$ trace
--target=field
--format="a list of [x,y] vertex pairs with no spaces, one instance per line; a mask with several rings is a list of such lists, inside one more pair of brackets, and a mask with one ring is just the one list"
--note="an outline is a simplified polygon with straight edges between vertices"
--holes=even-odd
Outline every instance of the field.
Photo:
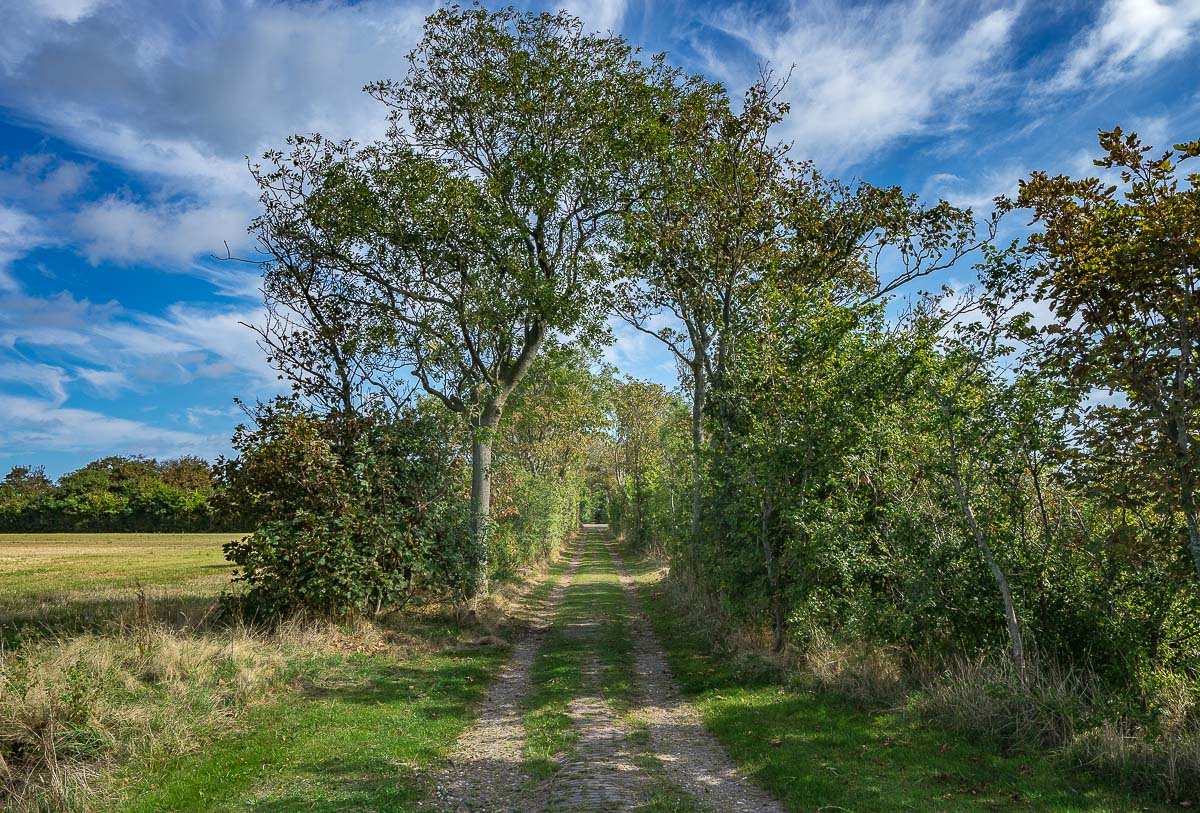
[[66,592],[83,590],[91,592],[98,588],[128,588],[140,583],[147,586],[174,585],[199,582],[226,583],[231,567],[223,556],[222,545],[238,534],[0,534],[0,601],[22,600],[50,593],[61,595]]
[[[742,770],[779,798],[761,810],[1036,810],[1104,813],[1160,808],[1068,773],[1041,754],[1012,754],[926,726],[902,711],[874,712],[773,679],[771,671],[706,651],[697,620],[680,611],[655,562],[630,558],[628,577],[614,543],[594,529],[563,558],[517,589],[510,584],[468,624],[447,609],[430,608],[396,619],[340,625],[291,623],[268,633],[213,617],[217,598],[228,585],[220,535],[7,537],[2,541],[4,632],[12,641],[0,664],[0,795],[6,810],[228,811],[456,809],[473,798],[511,792],[514,809],[571,809],[582,800],[650,813],[703,813],[721,800],[764,791],[720,782],[701,790],[711,804],[696,803],[695,776]],[[671,717],[681,709],[708,728],[700,732]],[[510,641],[520,641],[505,672]]]
[[339,810],[358,803],[374,810],[403,810],[418,793],[417,772],[439,759],[470,719],[470,709],[502,658],[502,645],[469,643],[495,613],[464,629],[436,607],[397,621],[338,625],[292,623],[268,632],[219,617],[219,596],[230,588],[230,569],[220,551],[227,534],[74,534],[0,536],[0,745],[0,810],[208,810],[228,808],[285,809]]
[[139,590],[154,601],[159,612],[184,622],[211,610],[215,598],[230,587],[231,566],[223,557],[222,545],[237,534],[0,534],[0,639],[11,647],[23,636],[97,629],[130,610],[137,601]]

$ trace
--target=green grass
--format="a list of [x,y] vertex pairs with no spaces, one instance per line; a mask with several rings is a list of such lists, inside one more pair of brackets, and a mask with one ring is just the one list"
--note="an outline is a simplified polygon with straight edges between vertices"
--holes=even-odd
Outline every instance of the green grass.
[[[463,634],[448,616],[403,621],[405,640],[443,649],[422,654],[389,653],[320,658],[292,665],[294,689],[277,702],[255,710],[238,723],[236,733],[210,737],[199,752],[156,762],[152,760],[130,765],[113,784],[120,802],[105,808],[112,813],[231,811],[413,811],[428,792],[431,772],[439,767],[473,716],[473,710],[508,653],[503,645],[463,646]],[[527,611],[542,606],[566,565],[560,562],[550,567],[522,603]]]
[[[973,741],[931,728],[906,711],[867,712],[839,699],[781,686],[769,671],[712,651],[698,630],[703,626],[682,612],[664,585],[652,575],[658,564],[634,563],[648,614],[667,651],[671,668],[701,712],[708,727],[727,748],[737,763],[794,811],[849,810],[858,813],[905,811],[1049,811],[1053,813],[1125,813],[1129,811],[1167,809],[1100,785],[1086,776],[1070,774],[1045,754],[1004,754],[990,743]],[[669,799],[657,808],[671,811]]]
[[139,588],[154,602],[160,616],[185,625],[211,612],[214,598],[229,588],[232,565],[224,559],[222,545],[239,534],[0,534],[0,643],[13,649],[27,639],[100,630],[112,621],[126,615],[135,604]]
[[565,625],[582,614],[586,616],[586,608],[580,608],[573,588],[586,564],[581,564],[568,587],[530,670],[531,686],[523,719],[526,736],[524,747],[524,764],[533,778],[542,780],[556,770],[558,760],[573,749],[576,738],[567,711],[568,704],[583,688],[581,664],[587,643],[567,634]]
[[123,777],[122,795],[131,800],[109,809],[123,813],[188,812],[247,810],[280,813],[287,811],[413,811],[425,788],[423,772],[440,761],[472,717],[471,708],[483,695],[490,677],[504,659],[502,649],[488,648],[470,651],[451,651],[402,660],[362,655],[308,664],[299,671],[299,690],[282,703],[258,710],[247,720],[246,733],[213,742],[200,753],[158,765],[138,766]]
[[128,587],[138,583],[146,585],[167,585],[212,576],[227,579],[232,567],[224,558],[221,545],[240,536],[235,533],[220,534],[0,534],[0,601],[9,602],[50,592],[111,587]]
[[[618,713],[629,707],[634,684],[632,646],[627,629],[627,608],[612,559],[605,545],[606,535],[593,530],[584,537],[584,556],[565,594],[531,670],[532,686],[524,719],[526,732],[525,755],[526,767],[534,778],[541,779],[553,774],[564,756],[570,754],[576,738],[567,710],[570,701],[585,691],[582,660],[590,654],[598,659],[600,667],[599,690]],[[570,634],[569,626],[582,623],[591,624],[595,627],[580,634]]]

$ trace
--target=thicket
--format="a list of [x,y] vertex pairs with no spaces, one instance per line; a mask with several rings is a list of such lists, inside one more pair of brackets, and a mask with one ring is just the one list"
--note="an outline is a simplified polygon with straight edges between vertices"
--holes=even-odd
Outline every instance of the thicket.
[[[238,455],[222,464],[217,501],[223,511],[246,518],[254,533],[225,545],[226,555],[237,567],[235,579],[245,586],[236,600],[251,616],[274,620],[299,613],[340,617],[397,611],[413,600],[465,599],[475,591],[478,554],[469,507],[469,437],[460,418],[424,398],[398,411],[358,409],[351,413],[324,410],[291,396],[255,406],[253,426],[240,426],[232,441]],[[584,454],[589,438],[604,426],[605,378],[591,371],[589,357],[577,350],[553,346],[537,360],[512,397],[505,426],[493,441],[498,453],[488,534],[489,580],[504,580],[553,554],[578,526]]]
[[[845,188],[768,146],[767,129],[785,113],[764,83],[752,91],[740,115],[726,113],[685,133],[689,171],[671,172],[665,188],[701,206],[636,210],[631,215],[630,288],[622,315],[675,352],[689,397],[651,404],[651,452],[610,477],[615,515],[632,538],[668,549],[683,592],[719,608],[731,626],[769,631],[770,647],[805,665],[809,675],[863,697],[920,687],[915,705],[944,724],[993,735],[1009,744],[1058,748],[1079,762],[1180,799],[1200,789],[1200,557],[1195,488],[1200,446],[1200,308],[1200,178],[1178,168],[1200,152],[1198,141],[1157,156],[1120,129],[1101,134],[1100,180],[1033,174],[988,222],[944,204],[930,208],[870,187]],[[891,296],[971,253],[979,281],[969,289]],[[992,243],[998,217],[1016,210],[1033,213],[1030,236],[1002,247]],[[677,451],[691,440],[693,516],[678,498]],[[681,326],[652,327],[651,317],[662,307],[673,311]],[[690,428],[675,417],[697,403]]]
[[0,483],[0,532],[195,532],[232,530],[242,528],[239,517],[219,514],[213,507],[212,498],[216,484],[210,463],[194,456],[161,461],[135,456],[110,456],[91,462],[53,482],[40,466],[14,466]]

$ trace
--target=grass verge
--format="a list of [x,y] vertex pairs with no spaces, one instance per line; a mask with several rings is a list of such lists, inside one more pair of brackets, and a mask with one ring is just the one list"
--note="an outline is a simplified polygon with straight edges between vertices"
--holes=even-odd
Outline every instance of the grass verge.
[[629,567],[638,582],[651,621],[666,650],[672,670],[699,709],[708,726],[744,770],[781,798],[790,811],[851,810],[860,813],[903,811],[1048,811],[1052,813],[1122,813],[1168,809],[1068,773],[1049,756],[1034,754],[1004,755],[994,746],[929,726],[908,710],[867,711],[837,697],[784,685],[778,672],[749,657],[734,657],[713,647],[702,620],[693,616],[673,593],[657,562],[629,559]]
[[245,734],[220,740],[200,754],[127,772],[122,794],[131,800],[110,808],[121,813],[232,811],[412,811],[423,794],[423,771],[438,762],[472,718],[472,706],[481,698],[489,678],[503,660],[503,651],[490,647],[473,652],[450,651],[401,660],[365,655],[308,664],[297,677],[299,689],[286,703],[258,710],[248,719]]

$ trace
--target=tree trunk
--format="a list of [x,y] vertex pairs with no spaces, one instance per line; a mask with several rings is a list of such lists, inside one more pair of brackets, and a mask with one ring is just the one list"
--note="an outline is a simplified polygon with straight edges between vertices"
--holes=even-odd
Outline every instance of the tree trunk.
[[1179,477],[1181,506],[1188,530],[1189,548],[1197,575],[1200,578],[1200,518],[1195,499],[1195,475],[1191,460],[1191,441],[1183,414],[1174,418],[1173,439],[1176,449],[1176,470]]
[[951,417],[948,405],[939,398],[946,422],[950,451],[951,474],[957,498],[974,540],[990,569],[1002,599],[1014,663],[1023,686],[1027,688],[1027,670],[1021,630],[1007,577],[996,561],[988,541],[978,524],[963,483],[959,466],[955,433],[951,424]]
[[1190,507],[1185,509],[1184,513],[1189,535],[1189,547],[1198,578],[1200,575],[1200,518],[1194,504]]
[[494,401],[486,405],[481,416],[473,422],[472,453],[472,474],[470,508],[470,532],[476,560],[471,589],[472,596],[488,594],[490,555],[488,534],[490,527],[490,499],[492,472],[492,448],[502,409],[502,403]]
[[696,364],[693,368],[692,441],[693,451],[693,477],[692,510],[689,545],[689,558],[691,566],[695,571],[698,561],[703,504],[703,480],[702,457],[704,448],[703,427],[703,415],[707,394],[707,382],[703,364]]

